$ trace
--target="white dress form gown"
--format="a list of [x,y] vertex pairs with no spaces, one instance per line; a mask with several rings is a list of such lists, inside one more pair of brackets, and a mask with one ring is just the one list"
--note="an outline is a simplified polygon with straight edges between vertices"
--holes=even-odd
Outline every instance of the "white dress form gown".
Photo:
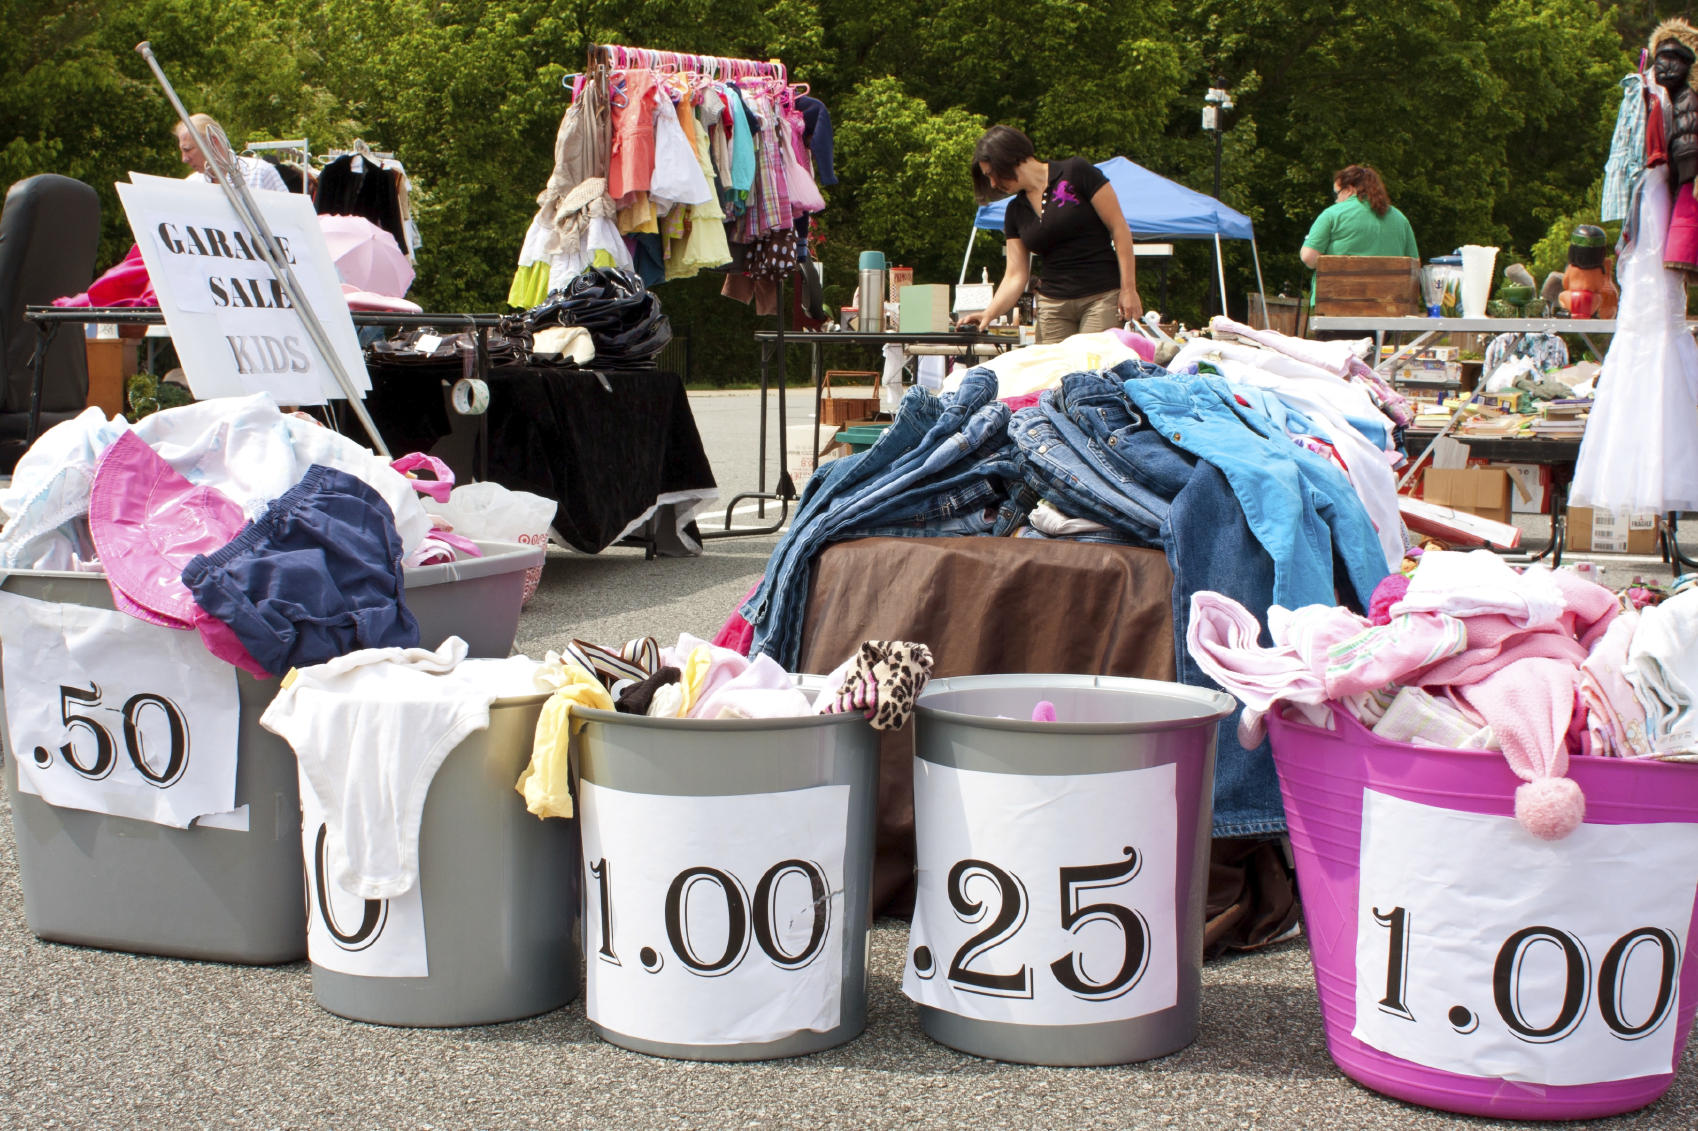
[[1698,510],[1698,345],[1686,328],[1685,276],[1663,267],[1664,245],[1672,210],[1666,164],[1647,169],[1639,201],[1636,240],[1620,258],[1617,271],[1620,291],[1617,330],[1604,359],[1570,491],[1571,504],[1612,511],[1656,512]]

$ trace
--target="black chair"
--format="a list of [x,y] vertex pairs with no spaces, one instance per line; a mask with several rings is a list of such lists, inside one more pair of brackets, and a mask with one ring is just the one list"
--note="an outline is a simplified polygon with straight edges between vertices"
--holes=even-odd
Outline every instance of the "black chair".
[[[94,277],[100,224],[100,204],[95,190],[83,182],[59,175],[41,174],[17,182],[8,190],[0,217],[0,364],[5,365],[0,379],[0,474],[9,474],[34,437],[29,430],[34,375],[31,364],[38,340],[34,326],[23,319],[26,305],[49,304],[53,299],[86,291]],[[72,332],[56,334],[44,362],[38,432],[77,415],[86,407],[88,380],[84,334]]]

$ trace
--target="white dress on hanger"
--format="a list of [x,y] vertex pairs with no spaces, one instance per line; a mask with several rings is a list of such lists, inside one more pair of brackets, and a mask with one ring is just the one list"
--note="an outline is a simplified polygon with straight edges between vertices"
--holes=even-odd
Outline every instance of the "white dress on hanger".
[[1617,270],[1620,292],[1617,330],[1604,359],[1570,491],[1571,504],[1613,511],[1653,512],[1698,510],[1698,345],[1686,329],[1685,276],[1663,267],[1664,246],[1672,210],[1666,164],[1646,170],[1639,202],[1637,239],[1620,258]]

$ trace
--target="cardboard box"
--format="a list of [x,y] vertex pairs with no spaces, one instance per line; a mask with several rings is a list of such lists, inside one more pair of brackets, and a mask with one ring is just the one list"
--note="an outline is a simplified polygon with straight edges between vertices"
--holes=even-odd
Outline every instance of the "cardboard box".
[[138,371],[138,343],[132,340],[85,338],[88,380],[86,406],[98,407],[109,416],[123,414],[127,401],[125,385],[127,377]]
[[1395,381],[1419,384],[1423,382],[1439,383],[1450,382],[1460,383],[1462,374],[1461,364],[1457,362],[1418,361],[1400,362],[1393,375]]
[[995,285],[987,283],[959,284],[955,289],[953,308],[954,313],[975,313],[985,310],[990,304],[994,295]]
[[1513,513],[1540,514],[1548,513],[1550,496],[1551,472],[1548,466],[1536,464],[1503,463],[1491,465],[1505,471],[1511,477],[1511,508]]
[[1429,468],[1423,474],[1423,498],[1426,502],[1485,517],[1501,523],[1511,523],[1510,478],[1505,471],[1495,468],[1453,470]]
[[948,332],[950,326],[950,287],[946,284],[910,284],[902,288],[899,303],[899,332],[906,333]]
[[1569,507],[1566,513],[1566,548],[1575,552],[1613,552],[1647,556],[1658,552],[1655,513],[1629,515],[1600,512],[1585,507]]
[[1368,256],[1336,256],[1322,255],[1317,263],[1313,314],[1324,316],[1400,316],[1424,313],[1419,277],[1420,261],[1416,258]]
[[[1426,346],[1405,351],[1399,362],[1433,362],[1441,364],[1459,362],[1460,347],[1455,346]],[[1380,346],[1380,354],[1382,361],[1391,358],[1400,348],[1397,344],[1388,343]]]

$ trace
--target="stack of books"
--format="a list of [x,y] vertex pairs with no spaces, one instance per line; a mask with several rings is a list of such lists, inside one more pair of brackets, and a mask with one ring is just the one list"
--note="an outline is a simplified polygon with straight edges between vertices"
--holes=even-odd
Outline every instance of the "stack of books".
[[1580,438],[1584,433],[1591,403],[1590,399],[1576,398],[1545,402],[1533,422],[1531,431],[1535,436],[1545,438]]

